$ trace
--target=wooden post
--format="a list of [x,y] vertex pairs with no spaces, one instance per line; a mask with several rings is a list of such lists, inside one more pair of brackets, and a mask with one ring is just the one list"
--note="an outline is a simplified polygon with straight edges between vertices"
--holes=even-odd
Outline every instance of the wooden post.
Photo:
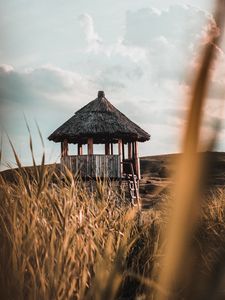
[[134,152],[135,160],[135,166],[137,178],[140,179],[140,165],[138,153],[138,142],[136,142],[138,141],[134,142],[135,154]]
[[129,141],[128,146],[128,159],[131,160],[132,158],[132,145]]
[[132,160],[135,160],[135,144],[136,143],[132,142]]
[[88,155],[93,155],[93,138],[88,138]]
[[65,157],[64,156],[63,142],[61,142],[61,158]]
[[113,150],[113,143],[111,143],[111,154],[112,156],[114,151]]
[[125,146],[123,141],[122,143],[122,154],[123,162],[125,159]]
[[107,143],[105,145],[105,155],[110,155],[110,145],[111,144]]
[[77,155],[83,155],[83,151],[82,144],[79,144],[78,142],[77,147]]
[[118,141],[118,153],[120,157],[120,162],[121,172],[121,176],[122,178],[123,170],[123,166],[122,161],[123,163],[122,154],[122,147],[123,149],[122,145],[122,141],[120,138]]
[[68,142],[69,141],[65,140],[65,156],[68,156]]
[[65,157],[68,156],[68,141],[65,139],[61,144],[61,157]]

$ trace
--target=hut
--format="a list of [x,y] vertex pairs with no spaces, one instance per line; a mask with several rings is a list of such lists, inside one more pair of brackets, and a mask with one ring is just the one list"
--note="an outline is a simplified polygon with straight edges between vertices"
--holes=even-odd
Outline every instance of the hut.
[[[103,91],[99,91],[96,99],[92,101],[76,112],[73,116],[50,135],[48,139],[61,144],[61,163],[71,169],[75,173],[79,173],[83,179],[91,179],[99,177],[109,178],[115,180],[128,180],[132,189],[136,190],[134,198],[138,196],[137,185],[140,179],[140,167],[138,151],[138,142],[144,142],[150,139],[150,135],[129,119],[117,109],[107,100]],[[94,144],[104,144],[104,154],[100,154],[94,153]],[[69,144],[76,144],[77,148],[76,155],[69,155]],[[84,155],[84,149],[85,145],[87,150]]]

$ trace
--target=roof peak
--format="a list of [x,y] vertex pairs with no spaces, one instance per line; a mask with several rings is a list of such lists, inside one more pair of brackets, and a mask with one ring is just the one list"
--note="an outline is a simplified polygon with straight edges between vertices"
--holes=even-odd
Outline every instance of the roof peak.
[[105,98],[105,94],[104,91],[98,91],[98,96],[97,94],[98,99]]

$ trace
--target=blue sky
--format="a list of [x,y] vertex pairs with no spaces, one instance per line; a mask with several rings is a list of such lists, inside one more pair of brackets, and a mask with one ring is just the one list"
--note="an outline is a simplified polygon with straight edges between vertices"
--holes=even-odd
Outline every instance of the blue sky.
[[[209,24],[214,25],[214,20],[210,13],[212,1],[137,0],[38,0],[0,0],[0,106],[0,124],[3,137],[3,160],[1,168],[5,166],[6,162],[13,163],[13,157],[4,132],[9,134],[24,164],[30,164],[31,160],[28,149],[28,135],[24,119],[25,114],[31,128],[37,159],[41,156],[42,148],[35,124],[36,119],[43,135],[48,163],[58,160],[60,146],[47,140],[48,135],[71,116],[79,108],[95,98],[98,90],[105,90],[106,96],[116,107],[151,134],[152,138],[150,142],[140,144],[141,154],[146,155],[175,152],[179,151],[180,136],[186,110],[191,78],[198,62],[198,50],[206,39]],[[210,136],[215,118],[224,118],[221,109],[225,74],[223,49],[217,53],[218,67],[213,74],[213,87],[210,92],[203,129],[205,138]],[[218,150],[225,150],[225,128],[224,123],[219,137]]]

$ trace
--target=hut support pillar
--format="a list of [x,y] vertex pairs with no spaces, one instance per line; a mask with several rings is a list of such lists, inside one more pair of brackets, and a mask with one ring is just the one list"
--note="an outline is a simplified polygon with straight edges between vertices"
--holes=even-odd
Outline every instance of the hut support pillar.
[[93,155],[93,138],[88,138],[88,155]]
[[79,155],[83,155],[83,151],[82,144],[78,144],[77,147],[77,154]]
[[111,144],[107,143],[105,145],[105,155],[110,155],[110,145]]
[[68,155],[68,142],[69,141],[65,140],[61,143],[61,156],[62,158]]
[[111,154],[112,156],[114,152],[113,149],[113,143],[111,143]]
[[125,145],[123,141],[122,143],[122,156],[123,162],[125,159]]
[[138,153],[138,142],[134,142],[134,153],[135,167],[137,178],[140,179],[140,165]]
[[61,158],[63,158],[63,142],[61,142]]
[[132,158],[132,145],[129,141],[128,146],[128,159],[131,160]]
[[122,141],[120,138],[118,141],[118,152],[120,159],[120,164],[121,172],[121,176],[122,178],[123,170],[123,163],[122,165],[123,160],[122,153],[123,152],[122,148],[123,150]]
[[132,159],[135,160],[135,146],[133,141],[132,144]]

